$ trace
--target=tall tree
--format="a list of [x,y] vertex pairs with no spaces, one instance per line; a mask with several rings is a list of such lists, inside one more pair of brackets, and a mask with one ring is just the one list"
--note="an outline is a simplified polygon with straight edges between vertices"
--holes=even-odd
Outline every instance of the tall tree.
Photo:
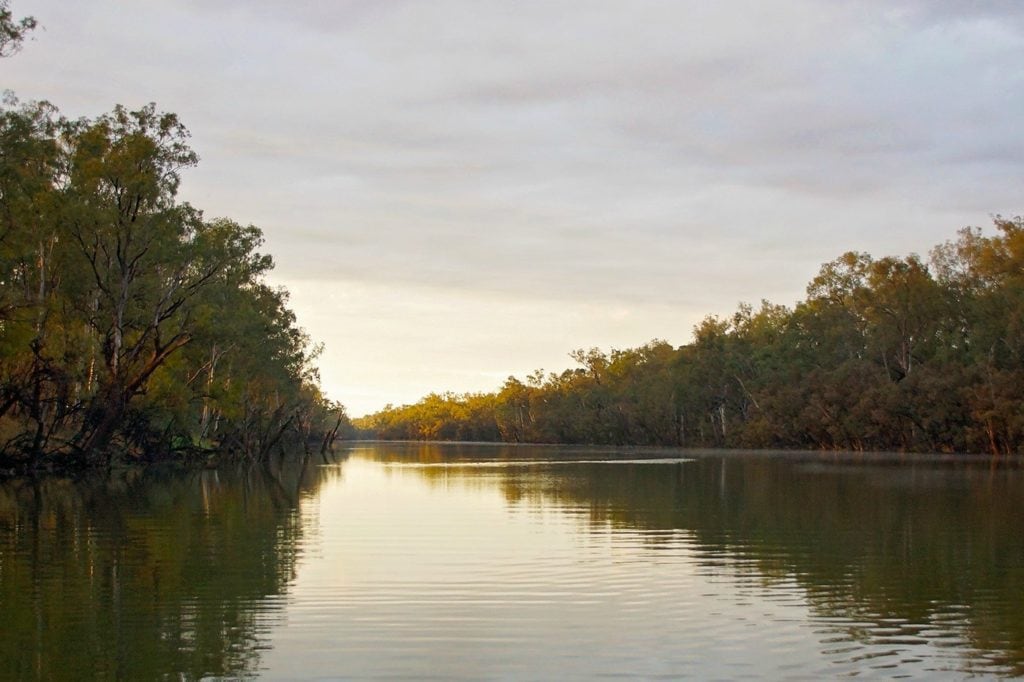
[[17,52],[21,47],[28,33],[37,27],[36,19],[30,16],[19,19],[15,19],[9,7],[9,0],[0,0],[0,57],[7,57]]

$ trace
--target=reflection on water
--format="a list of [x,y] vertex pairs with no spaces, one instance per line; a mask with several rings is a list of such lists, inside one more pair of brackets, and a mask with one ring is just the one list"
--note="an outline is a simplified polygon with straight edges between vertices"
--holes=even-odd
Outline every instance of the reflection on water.
[[563,465],[620,465],[624,464],[641,465],[675,464],[694,460],[690,458],[676,457],[674,458],[625,459],[576,460],[572,459],[527,459],[505,460],[475,461],[436,461],[420,462],[416,461],[402,462],[389,461],[383,465],[387,467],[418,468],[495,468],[504,469],[543,466],[548,467]]
[[0,677],[147,677],[166,674],[248,676],[282,679],[329,677],[539,678],[614,675],[714,678],[769,677],[1024,675],[1024,469],[956,458],[710,453],[511,446],[355,445],[341,463],[196,473],[155,473],[73,485],[65,481],[0,484],[0,609],[4,614]]
[[17,480],[0,483],[0,612],[3,616],[0,644],[0,679],[78,679],[89,678],[148,679],[176,673],[192,678],[208,675],[243,675],[256,671],[260,649],[268,646],[266,630],[281,615],[288,583],[294,578],[304,532],[296,511],[300,496],[316,486],[317,469],[296,463],[213,472],[132,471],[75,483],[65,479]]

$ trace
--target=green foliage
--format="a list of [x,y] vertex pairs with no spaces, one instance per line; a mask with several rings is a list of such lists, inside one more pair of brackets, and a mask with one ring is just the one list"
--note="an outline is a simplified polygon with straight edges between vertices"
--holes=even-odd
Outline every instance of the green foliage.
[[259,229],[226,219],[206,220],[200,211],[176,198],[181,172],[198,162],[188,143],[188,132],[173,114],[158,112],[153,104],[133,112],[122,107],[95,119],[68,120],[47,103],[21,106],[11,98],[0,112],[0,405],[0,455],[19,467],[44,462],[102,464],[114,453],[151,457],[213,449],[255,459],[287,444],[320,445],[325,433],[334,437],[348,428],[343,409],[322,399],[312,363],[317,353],[287,307],[287,292],[270,288],[262,279],[274,263],[258,251],[263,241]]
[[267,598],[284,594],[295,577],[303,530],[297,510],[300,498],[316,489],[332,470],[313,466],[313,457],[272,458],[263,463],[221,467],[217,472],[171,467],[137,467],[72,479],[47,476],[0,481],[0,546],[4,551],[4,570],[0,572],[0,598],[4,611],[4,636],[0,641],[0,679],[77,679],[252,678],[258,674],[260,649],[266,646],[260,606]]
[[935,248],[928,263],[915,255],[874,259],[866,253],[849,252],[823,266],[807,288],[807,298],[792,309],[763,302],[758,310],[744,303],[730,319],[708,317],[695,327],[691,344],[676,348],[660,340],[632,350],[576,350],[570,354],[580,367],[557,374],[534,373],[525,383],[511,376],[494,395],[433,395],[414,405],[387,409],[356,422],[363,435],[389,439],[463,439],[467,412],[473,406],[474,438],[520,442],[668,445],[705,447],[813,448],[1011,453],[1024,451],[1024,220],[996,218],[994,237],[976,228],[960,231],[958,239]]
[[27,34],[38,26],[35,18],[30,16],[19,19],[15,19],[10,9],[8,0],[0,0],[0,57],[7,57],[17,52],[20,48]]

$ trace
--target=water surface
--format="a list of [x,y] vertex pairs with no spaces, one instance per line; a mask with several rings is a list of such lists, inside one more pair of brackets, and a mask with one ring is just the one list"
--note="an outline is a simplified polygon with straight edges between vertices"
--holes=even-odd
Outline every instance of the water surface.
[[1015,463],[948,457],[696,452],[539,447],[358,444],[325,461],[315,458],[218,471],[129,473],[78,483],[54,479],[0,483],[0,678],[183,677],[508,679],[570,677],[818,678],[844,675],[917,678],[1024,675],[1024,471]]

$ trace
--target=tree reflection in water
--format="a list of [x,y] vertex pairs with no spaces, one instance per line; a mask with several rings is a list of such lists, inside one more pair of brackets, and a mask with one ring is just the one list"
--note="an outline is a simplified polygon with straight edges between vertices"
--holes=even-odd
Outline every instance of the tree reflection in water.
[[[388,475],[408,475],[455,494],[459,486],[500,491],[509,510],[560,510],[584,533],[622,535],[647,558],[686,556],[678,565],[703,573],[739,602],[750,585],[767,595],[798,601],[809,609],[811,644],[826,660],[859,670],[857,658],[895,649],[941,659],[924,667],[961,673],[1024,675],[1024,469],[975,459],[807,454],[638,452],[588,449],[380,444],[351,450],[384,466]],[[282,620],[317,504],[309,504],[325,482],[346,470],[298,460],[257,467],[198,472],[143,471],[72,483],[62,479],[0,483],[0,611],[4,616],[0,651],[0,678],[249,676],[258,673],[272,627]],[[693,461],[607,465],[597,459],[694,456]],[[409,534],[375,518],[372,533]],[[353,625],[345,614],[326,613],[339,619],[330,628]]]
[[[967,659],[965,672],[1024,675],[1024,474],[1020,461],[938,456],[736,452],[694,452],[695,460],[666,465],[542,464],[481,469],[424,467],[417,470],[428,480],[450,484],[458,478],[475,487],[486,481],[499,486],[510,506],[532,505],[585,511],[591,529],[640,530],[651,551],[686,540],[696,553],[703,571],[748,573],[770,586],[773,582],[798,584],[819,621],[822,640],[838,647],[845,641],[874,645],[925,644],[958,649]],[[432,463],[444,460],[443,445],[411,445],[382,449],[380,460]],[[531,449],[552,458],[637,457],[636,453],[578,448]],[[498,462],[521,460],[525,449],[504,446],[475,451]],[[472,458],[473,450],[455,451],[454,460]],[[685,451],[644,451],[647,456]]]
[[296,567],[302,533],[300,498],[318,488],[326,476],[340,476],[339,467],[317,468],[307,457],[261,465],[208,471],[132,470],[78,482],[60,478],[0,482],[0,611],[3,615],[3,636],[0,640],[0,677],[7,679],[112,677],[122,679],[150,679],[172,674],[192,678],[214,675],[244,676],[256,673],[268,626],[279,616]]

